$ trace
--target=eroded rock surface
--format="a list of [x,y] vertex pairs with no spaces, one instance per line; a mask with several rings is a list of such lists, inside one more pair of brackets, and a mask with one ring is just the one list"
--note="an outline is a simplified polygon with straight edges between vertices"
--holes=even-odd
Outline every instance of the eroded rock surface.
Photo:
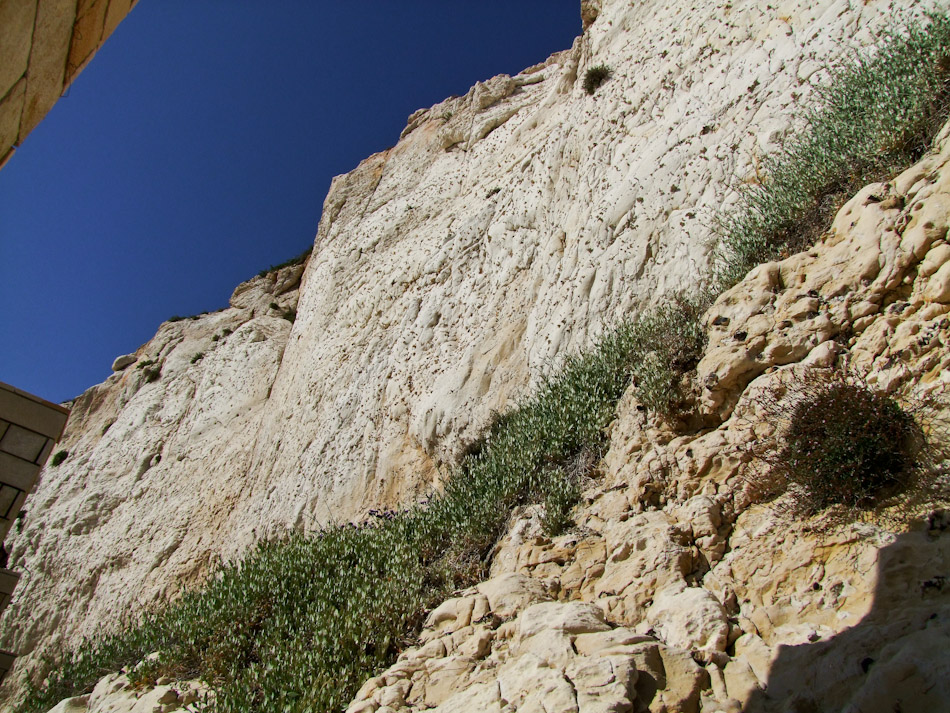
[[[705,318],[711,342],[698,370],[703,405],[726,419],[716,428],[683,436],[637,409],[631,393],[621,401],[608,453],[575,512],[578,528],[553,540],[540,534],[538,506],[525,509],[494,552],[493,579],[451,600],[450,610],[485,612],[478,621],[431,615],[419,646],[403,653],[395,666],[365,685],[348,713],[463,709],[468,696],[478,695],[489,711],[664,711],[932,711],[945,705],[950,661],[941,651],[950,637],[950,521],[945,501],[920,502],[916,519],[905,511],[848,524],[821,516],[793,518],[779,506],[754,501],[756,469],[747,467],[750,446],[775,430],[763,407],[763,396],[788,382],[834,366],[855,369],[872,385],[900,399],[939,395],[945,414],[950,350],[950,305],[940,275],[950,260],[946,244],[950,190],[943,178],[950,160],[950,140],[942,139],[937,150],[893,180],[864,188],[839,211],[831,229],[812,250],[757,269],[712,305]],[[533,592],[498,616],[479,593],[500,583]],[[936,439],[948,436],[935,421]]]

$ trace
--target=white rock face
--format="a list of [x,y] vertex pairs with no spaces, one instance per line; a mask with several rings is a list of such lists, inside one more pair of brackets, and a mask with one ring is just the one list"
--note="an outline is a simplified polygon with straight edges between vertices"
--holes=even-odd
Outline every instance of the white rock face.
[[[491,418],[519,397],[565,353],[589,344],[600,331],[666,292],[690,288],[706,268],[710,217],[789,128],[821,60],[866,43],[902,1],[679,2],[584,2],[586,31],[571,48],[514,77],[494,77],[459,97],[413,114],[399,144],[333,181],[307,270],[294,266],[238,286],[227,311],[162,325],[157,335],[106,381],[77,399],[63,445],[71,454],[66,463],[47,470],[29,505],[24,528],[11,537],[12,566],[25,572],[0,628],[0,645],[22,653],[20,672],[50,650],[115,624],[129,610],[171,596],[202,578],[217,559],[239,556],[253,541],[277,531],[358,517],[369,507],[405,503],[430,487]],[[625,585],[624,577],[651,576],[655,584],[682,582],[695,553],[683,543],[696,533],[659,512],[628,526],[604,526],[604,579],[577,570],[613,622],[639,621],[652,603]],[[700,502],[703,556],[722,556],[717,511]],[[612,76],[591,97],[581,87],[585,70],[600,63],[612,68]],[[946,303],[950,275],[935,261],[928,300]],[[663,537],[644,551],[630,548],[655,531]],[[632,685],[634,675],[619,671],[618,685]],[[708,648],[723,646],[719,631]],[[723,406],[711,394],[710,411]],[[296,322],[281,318],[296,308]]]

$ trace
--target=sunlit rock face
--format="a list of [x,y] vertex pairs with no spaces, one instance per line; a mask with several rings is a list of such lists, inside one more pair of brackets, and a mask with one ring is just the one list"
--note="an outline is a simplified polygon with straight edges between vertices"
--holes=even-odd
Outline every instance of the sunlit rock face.
[[[77,398],[62,447],[71,453],[63,464],[46,470],[21,529],[11,537],[12,565],[25,573],[0,629],[2,647],[21,651],[21,672],[43,653],[114,624],[127,613],[200,580],[217,559],[240,556],[255,540],[289,527],[311,528],[360,516],[370,507],[410,502],[434,486],[496,412],[510,406],[565,355],[665,293],[692,288],[707,267],[711,219],[739,181],[754,180],[759,160],[779,142],[809,99],[820,61],[867,43],[902,2],[652,2],[584,2],[586,29],[573,46],[514,77],[500,76],[474,86],[469,93],[413,114],[397,145],[333,181],[307,268],[291,267],[242,284],[226,311],[167,323],[105,382]],[[608,66],[612,74],[592,95],[581,86],[588,68]]]

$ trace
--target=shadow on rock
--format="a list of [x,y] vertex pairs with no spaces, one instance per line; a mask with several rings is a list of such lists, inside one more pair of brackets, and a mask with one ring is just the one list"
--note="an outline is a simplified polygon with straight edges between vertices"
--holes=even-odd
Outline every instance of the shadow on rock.
[[950,512],[938,511],[919,529],[899,536],[879,554],[872,608],[858,624],[825,641],[792,646],[780,646],[770,668],[766,690],[753,693],[743,713],[933,713],[950,710]]

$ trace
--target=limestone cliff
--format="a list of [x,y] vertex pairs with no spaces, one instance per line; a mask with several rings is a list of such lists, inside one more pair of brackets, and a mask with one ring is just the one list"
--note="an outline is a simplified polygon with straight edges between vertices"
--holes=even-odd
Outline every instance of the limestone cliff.
[[698,369],[707,409],[724,408],[725,421],[717,428],[685,436],[643,416],[630,392],[621,403],[600,475],[590,482],[575,516],[580,528],[552,540],[541,535],[535,506],[520,512],[494,554],[493,578],[445,602],[430,614],[419,645],[403,653],[395,665],[363,686],[348,713],[503,711],[776,711],[921,712],[946,709],[950,667],[945,651],[950,613],[950,518],[947,510],[925,503],[923,517],[908,527],[906,516],[838,526],[821,517],[789,519],[773,504],[756,504],[750,495],[749,444],[776,427],[767,420],[762,395],[805,374],[847,364],[863,372],[877,388],[903,396],[941,393],[945,410],[950,368],[950,249],[946,244],[950,217],[950,124],[940,149],[891,181],[867,186],[840,210],[832,228],[812,250],[760,266],[713,305],[705,316],[710,345]]
[[[406,502],[432,486],[496,411],[505,408],[568,351],[587,345],[598,332],[664,293],[691,286],[707,268],[711,217],[791,126],[822,60],[869,41],[875,27],[888,21],[899,2],[790,1],[767,6],[751,1],[662,3],[584,2],[585,31],[573,47],[514,77],[499,76],[411,117],[398,143],[332,183],[307,269],[293,266],[238,286],[229,310],[164,324],[150,342],[116,365],[116,374],[77,399],[63,444],[70,458],[45,472],[22,531],[11,537],[13,564],[25,573],[4,619],[2,645],[21,651],[25,668],[43,652],[115,623],[123,613],[172,595],[203,576],[215,559],[239,556],[254,540],[277,531],[356,517],[370,507]],[[661,631],[664,607],[687,596],[717,612],[741,583],[724,576],[698,594],[680,587],[696,581],[691,557],[719,563],[738,511],[717,485],[734,476],[714,453],[730,432],[729,422],[699,443],[652,443],[633,412],[619,425],[608,461],[615,484],[596,497],[586,521],[599,534],[584,551],[602,552],[601,574],[623,561],[616,577],[589,578],[589,565],[578,565],[578,585],[557,585],[572,597],[601,598],[612,627],[647,618]],[[795,326],[806,313],[795,298],[752,316],[738,287],[720,301],[758,329],[739,347],[717,332],[700,372],[721,384],[704,395],[706,408],[728,418],[746,383],[773,365],[801,359],[838,332],[809,325],[801,345],[767,347],[795,331],[771,333],[771,320],[784,308]],[[635,524],[661,544],[670,602],[623,590],[637,538],[626,530]],[[687,473],[675,510],[631,521],[626,491],[639,488],[674,459]],[[698,646],[713,662],[738,632],[723,616]],[[581,86],[588,67],[609,65],[611,77],[591,96]],[[792,268],[770,266],[750,277],[754,286]],[[577,543],[556,543],[573,551],[529,566],[573,562]],[[514,543],[497,561],[522,564]],[[689,650],[693,639],[668,643]]]

